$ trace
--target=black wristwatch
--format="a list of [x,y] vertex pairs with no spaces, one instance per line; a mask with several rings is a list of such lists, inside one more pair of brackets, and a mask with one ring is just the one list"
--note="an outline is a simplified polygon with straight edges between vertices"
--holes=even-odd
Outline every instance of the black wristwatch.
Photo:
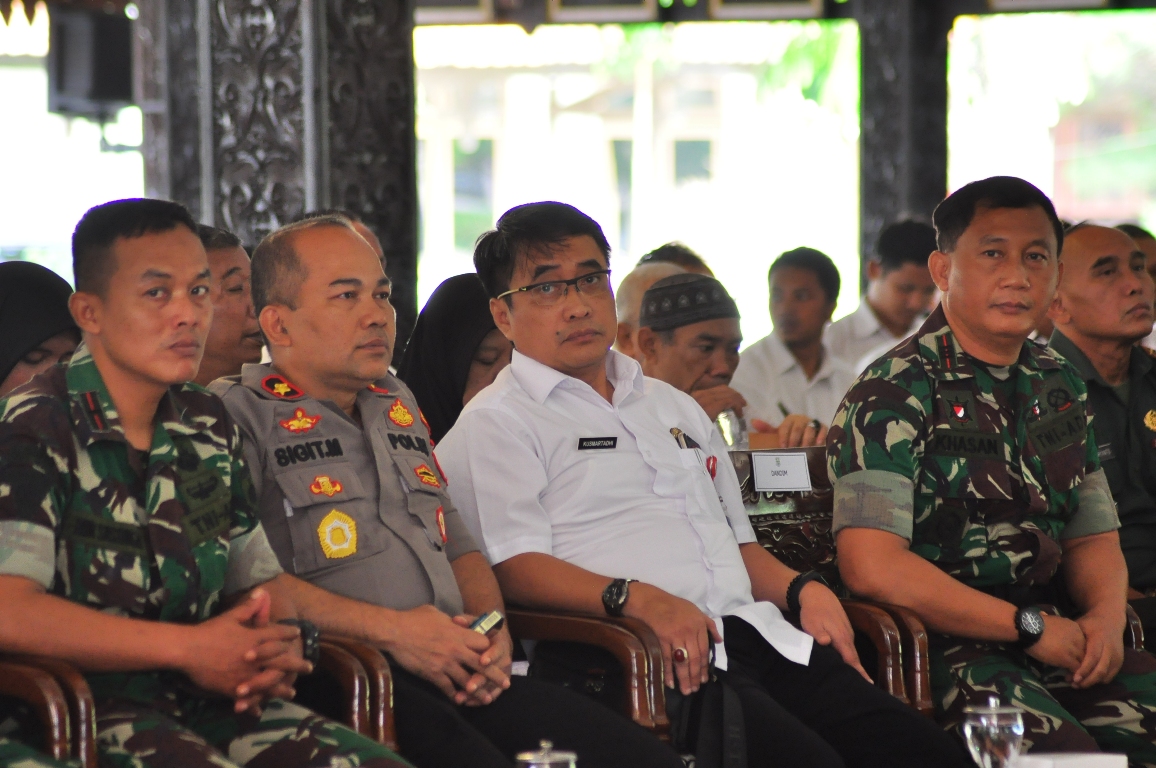
[[602,603],[607,614],[614,617],[622,617],[629,595],[629,583],[638,581],[634,579],[616,579],[605,588],[602,594]]
[[316,625],[306,620],[298,619],[284,619],[276,623],[280,624],[299,627],[303,648],[302,655],[305,660],[316,666],[320,659],[320,632]]
[[813,581],[817,581],[828,587],[827,583],[820,573],[812,570],[798,574],[790,583],[786,591],[786,601],[788,612],[796,614],[801,613],[800,595],[803,588],[809,583]]
[[1040,640],[1045,628],[1043,615],[1037,607],[1030,606],[1018,609],[1015,615],[1015,622],[1019,638],[1019,645],[1021,649],[1028,649]]

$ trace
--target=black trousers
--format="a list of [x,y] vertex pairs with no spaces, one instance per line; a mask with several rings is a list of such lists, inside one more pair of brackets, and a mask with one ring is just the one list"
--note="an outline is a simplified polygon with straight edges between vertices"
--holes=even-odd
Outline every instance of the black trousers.
[[394,687],[394,711],[400,754],[419,768],[512,768],[516,753],[537,749],[540,739],[551,740],[556,749],[576,752],[581,768],[682,768],[681,758],[668,746],[626,718],[585,697],[553,683],[522,677],[512,677],[511,686],[489,705],[477,707],[457,706],[432,684],[391,663]]
[[729,669],[718,676],[736,690],[742,703],[750,768],[932,768],[967,767],[972,765],[961,743],[919,713],[863,679],[832,647],[815,644],[807,667],[791,662],[774,649],[753,627],[737,617],[723,619]]

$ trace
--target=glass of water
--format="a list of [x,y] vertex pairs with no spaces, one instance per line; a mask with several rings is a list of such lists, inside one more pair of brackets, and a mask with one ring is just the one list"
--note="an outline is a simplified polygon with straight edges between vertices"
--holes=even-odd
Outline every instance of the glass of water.
[[748,427],[745,419],[736,414],[733,410],[729,409],[720,413],[716,421],[718,428],[729,448],[733,450],[749,450],[749,444]]
[[991,696],[986,706],[964,708],[965,718],[963,729],[965,739],[973,759],[980,768],[1004,768],[1015,765],[1021,747],[1024,731],[1021,709],[1011,706],[1001,706],[998,697]]

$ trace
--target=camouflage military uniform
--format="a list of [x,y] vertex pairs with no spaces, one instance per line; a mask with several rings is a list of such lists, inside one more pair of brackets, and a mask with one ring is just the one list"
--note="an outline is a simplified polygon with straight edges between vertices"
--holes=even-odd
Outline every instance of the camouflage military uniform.
[[[834,529],[868,526],[908,538],[911,550],[967,585],[1019,605],[1052,604],[1068,609],[1058,573],[1062,540],[1114,530],[1119,526],[1097,455],[1084,383],[1068,364],[1047,350],[1026,342],[1016,364],[1002,369],[985,365],[967,356],[958,345],[940,307],[911,339],[871,365],[849,390],[832,424],[828,441],[829,470],[835,486]],[[1097,751],[1096,743],[1111,751],[1127,752],[1136,764],[1156,765],[1156,659],[1145,653],[1126,650],[1123,670],[1112,682],[1077,691],[1064,681],[1063,670],[1042,665],[1014,645],[935,636],[931,637],[931,682],[939,713],[947,728],[959,724],[964,706],[983,704],[992,693],[1025,709],[1025,744],[1040,751]]]
[[[152,444],[146,455],[130,447],[95,362],[83,344],[66,368],[58,366],[0,402],[0,574],[26,577],[58,596],[122,617],[194,624],[220,613],[223,598],[250,588],[282,572],[254,512],[255,500],[238,433],[219,400],[195,385],[173,387],[160,402]],[[177,672],[144,672],[87,674],[97,703],[97,741],[104,766],[232,765],[403,765],[382,747],[291,703],[270,701],[262,717],[233,715],[231,699],[208,698]]]
[[75,768],[77,763],[57,761],[46,756],[34,749],[19,742],[7,739],[0,739],[0,768]]

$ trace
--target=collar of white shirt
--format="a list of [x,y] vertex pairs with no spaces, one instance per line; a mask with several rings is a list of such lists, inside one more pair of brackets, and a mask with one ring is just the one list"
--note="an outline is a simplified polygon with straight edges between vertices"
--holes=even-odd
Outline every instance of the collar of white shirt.
[[884,330],[878,318],[865,296],[852,316],[852,327],[854,336],[858,339],[867,339],[879,331]]
[[[797,360],[774,331],[766,339],[766,348],[769,360],[777,376],[782,376],[797,368],[800,374],[806,378]],[[826,380],[835,372],[836,362],[834,358],[824,346],[821,366],[809,383],[813,383]]]
[[[586,382],[550,367],[521,353],[514,349],[510,367],[513,376],[524,391],[539,404],[543,404],[551,393],[560,386],[587,390],[602,399]],[[636,360],[614,350],[608,350],[606,358],[606,374],[614,390],[613,405],[619,405],[632,393],[644,394],[645,390],[644,376],[640,365]]]

